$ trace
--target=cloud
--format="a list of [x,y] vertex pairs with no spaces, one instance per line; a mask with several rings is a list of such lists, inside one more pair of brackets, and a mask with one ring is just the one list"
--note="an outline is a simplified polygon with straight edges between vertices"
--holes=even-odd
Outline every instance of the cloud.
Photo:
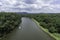
[[[4,11],[13,12],[18,12],[22,11],[26,12],[24,11],[29,12],[46,12],[44,13],[49,12],[50,13],[51,12],[55,12],[53,13],[58,12],[60,12],[59,9],[60,11],[60,4],[57,4],[57,0],[0,0],[0,11]],[[56,4],[55,5],[55,3],[56,3]]]

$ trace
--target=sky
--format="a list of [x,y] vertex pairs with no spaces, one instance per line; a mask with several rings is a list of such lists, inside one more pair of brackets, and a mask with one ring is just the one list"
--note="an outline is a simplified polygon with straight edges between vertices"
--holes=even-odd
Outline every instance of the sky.
[[2,11],[7,12],[24,12],[37,13],[60,13],[60,0],[0,0],[0,12],[4,12]]

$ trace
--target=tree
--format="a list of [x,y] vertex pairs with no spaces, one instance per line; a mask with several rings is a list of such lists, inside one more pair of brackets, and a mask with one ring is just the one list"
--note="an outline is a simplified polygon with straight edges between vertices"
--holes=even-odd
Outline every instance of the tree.
[[58,32],[57,31],[56,28],[52,26],[52,27],[49,28],[49,32],[54,33]]

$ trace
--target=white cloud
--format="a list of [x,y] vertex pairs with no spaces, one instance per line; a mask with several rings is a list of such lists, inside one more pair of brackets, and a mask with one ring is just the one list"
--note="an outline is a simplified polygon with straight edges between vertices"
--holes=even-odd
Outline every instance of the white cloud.
[[2,5],[1,1],[0,4],[1,5]]
[[[33,3],[34,4],[30,4],[29,5],[28,0],[26,4],[26,0],[0,0],[0,11],[14,11],[12,12],[17,11],[15,12],[20,11],[25,11],[29,12],[29,10],[25,10],[28,9],[30,9],[30,13],[31,12],[60,12],[56,10],[60,9],[60,4],[54,4],[56,5],[50,3],[52,3],[57,0],[36,0],[33,2],[33,0],[31,0]],[[18,10],[18,8],[19,8],[19,9]],[[15,9],[16,9],[16,10],[15,11]]]

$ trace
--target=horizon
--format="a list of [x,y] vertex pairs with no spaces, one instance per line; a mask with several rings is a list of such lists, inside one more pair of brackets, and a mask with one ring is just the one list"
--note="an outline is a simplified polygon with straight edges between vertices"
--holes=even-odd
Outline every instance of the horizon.
[[40,13],[36,13],[24,12],[0,12],[1,13],[13,13],[24,14],[60,14],[60,13],[44,13],[38,12]]

